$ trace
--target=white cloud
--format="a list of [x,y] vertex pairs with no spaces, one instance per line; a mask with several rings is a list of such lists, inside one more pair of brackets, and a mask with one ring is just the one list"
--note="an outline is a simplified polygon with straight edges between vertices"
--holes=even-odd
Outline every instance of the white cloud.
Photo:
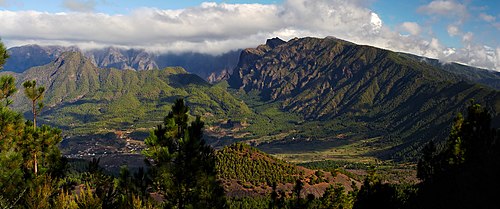
[[500,68],[500,47],[496,48],[496,63],[494,63],[495,67],[498,69]]
[[448,34],[452,37],[456,36],[460,34],[460,30],[459,30],[458,26],[454,25],[449,25],[447,28],[447,30]]
[[469,43],[473,40],[474,34],[472,32],[468,32],[462,36],[462,41],[468,43]]
[[421,31],[421,28],[419,24],[415,22],[405,22],[401,24],[402,29],[411,34],[412,35],[419,35]]
[[457,52],[450,55],[442,58],[443,61],[451,61],[458,62],[474,66],[482,67],[488,69],[500,69],[500,48],[496,48],[496,50],[492,48],[487,46],[473,45],[469,45],[468,47],[460,48]]
[[464,18],[468,15],[466,7],[464,4],[461,4],[452,0],[435,0],[426,5],[422,6],[417,9],[418,12],[425,14],[431,15],[450,16],[457,16],[463,18]]
[[484,21],[489,23],[498,30],[500,30],[500,22],[495,21],[497,20],[495,16],[489,15],[484,13],[480,13],[479,16],[480,19]]
[[155,52],[184,52],[189,51],[205,53],[218,54],[234,49],[252,47],[264,43],[267,38],[278,37],[287,40],[297,37],[311,36],[318,37],[333,36],[360,44],[364,44],[436,58],[441,58],[498,70],[498,50],[493,50],[495,56],[490,60],[477,58],[486,56],[475,55],[474,46],[471,35],[468,49],[454,49],[454,53],[440,43],[438,39],[431,37],[427,39],[417,35],[422,31],[421,26],[410,22],[402,25],[410,35],[404,36],[384,25],[377,14],[367,8],[364,0],[353,1],[343,0],[285,0],[281,5],[204,3],[199,6],[175,10],[163,10],[152,8],[140,8],[126,15],[112,15],[87,12],[51,13],[32,11],[0,11],[0,36],[7,46],[27,44],[56,45],[76,45],[83,48],[97,48],[109,46],[132,48],[142,48]]
[[371,16],[370,22],[374,29],[375,30],[379,30],[383,25],[382,21],[378,15],[379,14],[377,14],[373,12],[372,11]]
[[482,12],[479,16],[481,19],[487,22],[494,22],[496,21],[496,17],[483,13]]
[[64,7],[70,10],[78,12],[91,12],[95,10],[96,4],[95,0],[63,0],[62,5]]

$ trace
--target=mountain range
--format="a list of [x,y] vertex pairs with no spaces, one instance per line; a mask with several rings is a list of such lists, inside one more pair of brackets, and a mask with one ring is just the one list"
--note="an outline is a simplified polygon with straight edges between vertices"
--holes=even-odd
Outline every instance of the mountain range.
[[[431,60],[421,61],[412,56],[368,46],[358,45],[338,39],[329,37],[324,39],[312,38],[293,39],[287,42],[277,39],[271,39],[264,45],[243,51],[239,62],[228,82],[231,87],[248,93],[256,92],[262,101],[268,104],[275,103],[284,111],[294,113],[304,118],[303,127],[312,122],[317,126],[307,130],[299,129],[287,138],[297,138],[333,140],[339,136],[370,138],[377,137],[375,143],[389,145],[380,155],[388,154],[393,158],[403,158],[416,155],[416,150],[430,140],[441,140],[446,137],[453,117],[465,108],[471,100],[487,105],[496,114],[500,109],[500,95],[498,91],[483,84],[477,84],[478,80],[490,83],[487,79],[471,80],[472,69],[460,66],[462,70],[454,72],[455,65],[446,65],[442,67]],[[497,74],[492,72],[478,71],[477,76],[493,76],[492,82],[494,87],[498,82]]]
[[[369,157],[400,160],[415,160],[421,147],[430,140],[443,141],[448,134],[453,118],[473,100],[486,106],[497,116],[500,110],[499,77],[498,73],[453,63],[443,64],[437,60],[360,45],[331,37],[323,38],[298,38],[286,41],[275,38],[260,46],[218,56],[196,54],[172,55],[153,55],[141,50],[125,50],[113,48],[83,52],[76,48],[29,46],[8,49],[11,56],[4,69],[18,72],[13,74],[19,82],[34,79],[48,88],[44,101],[47,107],[42,114],[41,121],[61,128],[69,135],[89,135],[120,130],[146,132],[161,121],[175,98],[184,97],[191,108],[191,115],[201,115],[207,123],[207,134],[213,144],[223,145],[238,141],[244,141],[287,160],[305,161],[336,158]],[[22,95],[16,94],[14,106],[19,110],[28,110],[28,103]],[[164,67],[173,63],[186,67]],[[216,84],[211,84],[205,80],[214,81],[223,80]]]
[[[22,89],[21,83],[26,80],[36,80],[38,85],[47,87],[44,99],[45,108],[41,118],[42,123],[50,124],[63,129],[68,134],[84,134],[105,132],[111,130],[120,130],[132,127],[137,128],[151,128],[156,123],[161,122],[174,100],[180,97],[186,97],[186,102],[192,106],[192,114],[205,115],[204,119],[209,121],[229,115],[235,116],[249,112],[248,107],[232,96],[223,88],[211,85],[197,75],[188,73],[183,68],[177,67],[141,71],[98,68],[91,59],[85,56],[80,51],[62,52],[54,61],[44,65],[30,68],[22,73],[11,73],[18,79],[18,89]],[[21,92],[12,97],[14,101],[13,108],[24,111],[29,110],[29,103]],[[30,117],[29,112],[25,116]]]
[[100,68],[113,68],[122,70],[126,69],[140,71],[145,70],[162,69],[166,67],[173,66],[183,67],[190,72],[198,75],[203,78],[213,82],[218,81],[218,77],[224,78],[227,77],[227,73],[231,71],[237,63],[240,50],[231,51],[218,55],[212,55],[197,53],[181,53],[177,54],[171,53],[151,53],[141,49],[125,49],[113,47],[98,49],[86,50],[82,50],[76,47],[25,45],[26,46],[13,47],[8,49],[10,57],[4,67],[5,70],[20,73],[25,71],[32,67],[46,65],[58,57],[64,52],[73,51],[81,52],[86,57],[96,66]]

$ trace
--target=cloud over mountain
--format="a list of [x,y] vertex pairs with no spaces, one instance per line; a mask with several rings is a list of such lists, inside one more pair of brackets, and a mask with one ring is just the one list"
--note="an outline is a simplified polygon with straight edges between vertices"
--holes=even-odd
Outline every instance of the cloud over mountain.
[[[92,13],[95,1],[66,0],[67,6],[78,12],[62,13],[52,13],[33,11],[0,11],[0,19],[4,22],[0,26],[0,36],[8,46],[27,44],[32,43],[50,45],[77,45],[83,48],[99,48],[112,45],[117,47],[132,48],[143,48],[153,52],[184,52],[189,51],[214,54],[218,54],[234,49],[252,47],[271,37],[279,37],[286,40],[296,37],[311,36],[319,37],[334,36],[361,44],[366,44],[384,48],[438,58],[448,61],[455,61],[491,69],[500,69],[500,49],[487,49],[469,39],[463,49],[451,49],[444,46],[434,37],[420,37],[422,29],[420,25],[410,22],[404,23],[401,27],[408,35],[401,35],[399,31],[386,27],[377,14],[366,7],[365,1],[329,0],[308,1],[304,0],[286,0],[282,3],[274,5],[252,4],[203,3],[199,6],[173,10],[163,10],[155,8],[142,8],[134,10],[128,14],[111,15],[100,13]],[[431,15],[438,15],[451,9],[459,12],[458,18],[466,17],[467,12],[462,5],[449,1],[435,1],[418,9],[420,12]],[[479,48],[485,52],[473,51]],[[458,34],[458,30],[449,32]],[[434,2],[437,6],[430,8]]]

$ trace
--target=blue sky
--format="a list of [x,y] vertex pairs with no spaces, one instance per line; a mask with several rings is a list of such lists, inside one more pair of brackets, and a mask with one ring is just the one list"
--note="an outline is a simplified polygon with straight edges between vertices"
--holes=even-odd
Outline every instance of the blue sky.
[[4,7],[15,10],[33,10],[51,12],[69,12],[73,10],[65,6],[65,2],[75,2],[91,5],[95,5],[95,12],[99,12],[111,14],[126,14],[135,8],[144,7],[152,7],[162,9],[179,9],[197,6],[204,2],[213,2],[233,4],[255,3],[260,4],[278,4],[282,2],[281,0],[105,0],[83,1],[77,1],[51,0],[43,1],[42,5],[39,0],[32,0],[16,1],[2,0],[5,2]]
[[4,22],[0,27],[0,36],[5,44],[10,47],[25,44],[58,45],[75,45],[85,48],[112,46],[144,48],[151,51],[172,52],[193,51],[216,54],[229,50],[238,48],[253,47],[272,37],[279,37],[286,40],[294,37],[313,36],[319,37],[334,36],[358,43],[442,59],[444,61],[454,61],[500,71],[500,19],[500,1],[488,0],[415,0],[411,1],[391,0],[214,0],[209,2],[201,0],[58,0],[49,1],[27,0],[0,0],[0,17]]
[[[447,45],[453,47],[462,47],[461,38],[458,36],[450,37],[446,29],[448,25],[456,21],[456,17],[441,17],[429,16],[417,11],[419,7],[428,4],[433,1],[427,0],[400,1],[394,0],[380,0],[372,2],[371,9],[379,14],[382,20],[389,26],[394,27],[403,22],[408,21],[416,22],[431,29],[435,36],[439,37],[442,42]],[[471,1],[455,1],[464,4],[467,8],[469,15],[464,21],[463,25],[461,26],[463,31],[471,31],[477,36],[476,38],[486,44],[494,46],[499,45],[500,37],[498,34],[500,26],[496,26],[496,27],[480,18],[480,14],[490,15],[500,21],[500,1],[492,0],[475,0]]]

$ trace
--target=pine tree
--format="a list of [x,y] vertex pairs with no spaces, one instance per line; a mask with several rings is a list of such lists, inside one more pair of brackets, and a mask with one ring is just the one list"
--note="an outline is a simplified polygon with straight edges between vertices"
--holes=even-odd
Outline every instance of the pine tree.
[[500,204],[496,196],[500,183],[498,176],[500,176],[500,164],[498,160],[500,156],[498,130],[491,128],[492,115],[480,105],[472,103],[467,109],[467,114],[465,119],[460,113],[455,119],[449,136],[443,147],[439,149],[432,144],[427,145],[423,151],[423,158],[419,161],[418,168],[418,177],[423,181],[420,185],[419,200],[416,202],[421,202],[424,208],[494,208]]
[[[26,81],[23,83],[24,91],[25,95],[30,99],[32,103],[33,123],[33,128],[35,132],[36,130],[36,119],[44,104],[40,101],[44,98],[43,97],[45,91],[45,87],[39,87],[37,88],[35,79],[32,81]],[[34,172],[36,176],[38,172],[38,158],[37,156],[39,147],[36,146],[39,144],[32,144],[33,161],[34,167]]]
[[154,171],[155,183],[165,195],[165,207],[188,208],[220,208],[225,206],[225,200],[223,190],[216,178],[215,163],[215,152],[202,138],[204,124],[198,116],[188,127],[188,113],[189,109],[184,103],[183,99],[177,99],[172,107],[172,111],[166,116],[162,125],[158,125],[151,133],[145,141],[147,148],[144,153],[152,165]]
[[9,75],[7,75],[5,76],[0,77],[0,106],[7,106],[11,104],[13,102],[7,98],[11,97],[17,90],[15,84],[15,78]]
[[[22,168],[23,162],[23,156],[18,151],[16,144],[20,139],[22,137],[25,123],[24,123],[22,115],[9,109],[8,106],[12,101],[8,99],[16,92],[15,83],[15,79],[11,76],[5,75],[0,77],[0,208],[9,207],[16,204],[20,199],[20,195],[27,191],[24,189],[23,172]],[[2,70],[4,64],[9,56],[2,42],[0,42],[0,70]]]
[[0,70],[4,69],[3,68],[3,66],[6,62],[6,61],[9,57],[9,55],[5,47],[4,46],[3,41],[2,43],[0,38]]
[[[51,207],[46,204],[53,204],[46,200],[52,198],[52,193],[57,185],[58,177],[64,176],[64,170],[66,166],[57,145],[61,140],[61,130],[45,126],[37,128],[30,122],[25,120],[21,114],[14,111],[8,107],[12,102],[9,98],[16,92],[15,83],[15,79],[11,76],[1,76],[0,79],[0,208],[26,208],[30,206],[41,207]],[[8,55],[2,43],[0,41],[0,70]],[[44,88],[34,88],[40,95],[36,96],[38,102],[43,96]],[[41,174],[33,177],[33,173],[39,173]],[[31,172],[32,168],[36,172]]]
[[31,100],[32,104],[33,122],[33,127],[35,130],[36,126],[36,118],[39,113],[43,107],[43,103],[40,101],[44,99],[43,98],[45,91],[45,87],[42,86],[40,87],[35,86],[37,85],[35,80],[31,81],[27,81],[23,82],[24,92],[27,98]]

